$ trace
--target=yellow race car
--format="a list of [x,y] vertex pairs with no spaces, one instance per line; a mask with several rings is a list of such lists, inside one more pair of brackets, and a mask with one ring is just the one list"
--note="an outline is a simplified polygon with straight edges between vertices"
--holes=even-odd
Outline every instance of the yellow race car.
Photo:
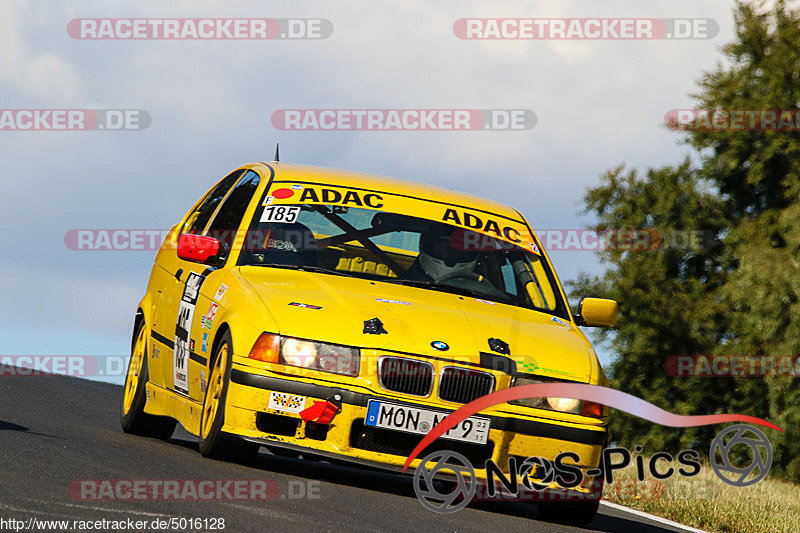
[[[504,388],[540,382],[564,381],[607,385],[594,350],[577,325],[608,326],[617,318],[615,301],[584,298],[579,315],[572,314],[546,253],[524,217],[512,208],[477,197],[422,184],[348,172],[274,162],[246,164],[221,180],[170,230],[156,257],[146,292],[136,314],[120,421],[125,432],[168,439],[178,422],[198,438],[203,456],[247,460],[263,445],[280,454],[304,453],[398,470],[425,433],[450,412],[479,397]],[[505,465],[510,457],[553,457],[566,450],[577,453],[581,470],[597,469],[607,437],[607,407],[568,398],[533,398],[495,406],[453,428],[428,448],[457,451],[473,463],[478,478],[485,478],[485,460]],[[597,501],[575,503],[593,516]],[[573,491],[589,493],[591,476]]]

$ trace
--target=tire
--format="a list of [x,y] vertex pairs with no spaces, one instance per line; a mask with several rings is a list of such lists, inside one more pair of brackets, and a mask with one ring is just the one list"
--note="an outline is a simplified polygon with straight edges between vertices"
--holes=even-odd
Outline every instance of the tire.
[[223,432],[225,405],[232,365],[232,338],[228,330],[222,336],[213,353],[210,373],[201,413],[199,451],[206,458],[231,461],[247,464],[253,461],[258,453],[259,445],[244,440],[240,437],[228,434]]
[[585,525],[591,523],[597,514],[600,501],[567,502],[557,502],[539,503],[538,506],[539,513],[544,520],[549,521],[571,524]]
[[126,433],[165,440],[172,436],[177,423],[173,418],[153,415],[144,412],[144,407],[146,403],[146,386],[149,376],[144,318],[137,321],[134,330],[134,338],[124,388],[120,417],[122,430]]

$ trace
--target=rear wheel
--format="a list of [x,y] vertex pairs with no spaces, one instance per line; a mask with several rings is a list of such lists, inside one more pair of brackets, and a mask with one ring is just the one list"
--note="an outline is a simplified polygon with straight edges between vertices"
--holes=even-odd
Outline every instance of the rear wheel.
[[564,523],[585,525],[593,521],[598,511],[599,505],[599,500],[595,501],[569,502],[550,502],[538,504],[539,513],[545,520]]
[[167,439],[173,434],[177,421],[168,417],[158,416],[145,413],[144,409],[146,402],[146,385],[149,375],[147,357],[146,329],[142,318],[136,327],[132,349],[125,381],[123,400],[121,408],[121,425],[124,432],[154,438]]
[[223,335],[214,352],[212,366],[206,391],[201,416],[199,450],[204,457],[245,463],[253,461],[258,453],[259,445],[245,441],[241,438],[223,432],[225,404],[230,378],[232,362],[232,341],[230,333],[226,331]]

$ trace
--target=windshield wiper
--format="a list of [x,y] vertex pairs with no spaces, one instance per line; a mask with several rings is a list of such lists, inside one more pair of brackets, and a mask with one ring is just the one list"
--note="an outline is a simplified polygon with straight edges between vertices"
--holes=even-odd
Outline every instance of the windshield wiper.
[[306,265],[283,264],[277,263],[265,263],[263,264],[257,264],[251,266],[258,266],[289,269],[295,270],[338,275],[348,277],[357,277],[349,272],[328,269],[321,267]]
[[485,299],[494,301],[498,301],[502,303],[509,303],[509,301],[497,298],[493,296],[474,290],[436,282],[434,281],[418,280],[400,279],[393,282],[416,287],[442,290],[446,292],[474,297],[480,299]]

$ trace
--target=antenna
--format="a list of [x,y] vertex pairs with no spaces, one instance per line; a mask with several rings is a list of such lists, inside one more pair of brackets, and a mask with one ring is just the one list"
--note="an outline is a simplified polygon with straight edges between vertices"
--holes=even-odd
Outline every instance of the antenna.
[[274,159],[274,162],[280,162],[279,157],[279,143],[276,143],[276,147]]

